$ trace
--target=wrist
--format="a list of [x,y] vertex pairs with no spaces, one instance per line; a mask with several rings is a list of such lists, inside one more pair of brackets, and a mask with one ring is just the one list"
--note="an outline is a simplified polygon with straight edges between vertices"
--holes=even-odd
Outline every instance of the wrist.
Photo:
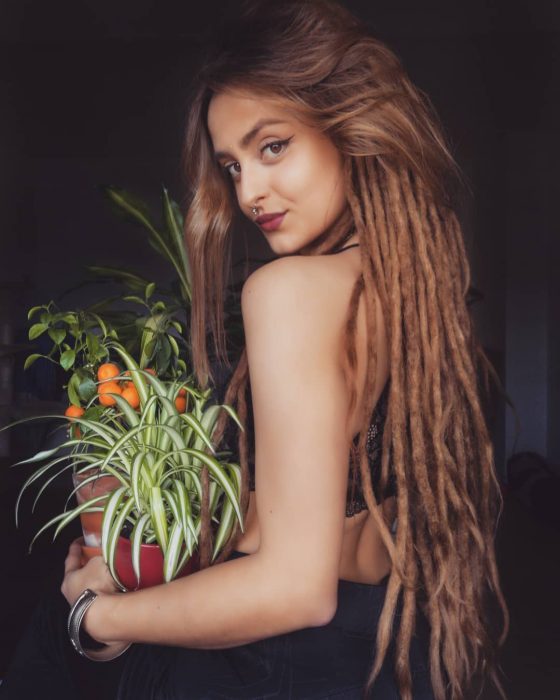
[[84,616],[82,623],[82,627],[86,634],[90,636],[94,641],[104,644],[110,644],[118,640],[112,635],[112,622],[114,619],[113,611],[118,597],[122,595],[118,593],[100,593],[88,608]]

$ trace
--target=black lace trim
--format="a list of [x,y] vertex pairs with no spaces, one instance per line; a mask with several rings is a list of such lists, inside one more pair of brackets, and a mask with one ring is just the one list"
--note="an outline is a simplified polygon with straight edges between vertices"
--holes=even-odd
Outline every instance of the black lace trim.
[[[389,389],[389,382],[387,382],[375,407],[367,434],[366,441],[366,450],[372,478],[372,486],[378,503],[396,493],[396,485],[393,472],[390,471],[388,481],[382,495],[380,491],[382,444],[383,431],[387,413]],[[356,435],[353,441],[351,456],[349,481],[347,491],[346,517],[350,517],[368,508],[363,494],[357,449],[359,435]]]

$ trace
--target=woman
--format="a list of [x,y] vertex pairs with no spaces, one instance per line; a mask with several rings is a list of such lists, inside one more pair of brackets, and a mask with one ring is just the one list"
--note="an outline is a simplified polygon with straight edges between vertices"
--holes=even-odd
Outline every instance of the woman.
[[[428,102],[408,79],[396,57],[340,5],[323,0],[252,4],[226,27],[197,78],[186,134],[185,164],[192,195],[184,233],[193,271],[192,347],[196,374],[201,384],[213,379],[205,343],[209,325],[218,357],[227,361],[221,313],[231,230],[239,214],[256,223],[277,258],[247,277],[241,297],[246,344],[224,395],[255,434],[253,475],[249,430],[237,437],[244,477],[245,532],[237,532],[216,566],[208,567],[212,536],[208,521],[203,529],[200,572],[163,586],[120,596],[100,558],[80,569],[78,545],[70,547],[62,590],[71,605],[86,587],[99,593],[83,619],[90,636],[118,650],[131,641],[120,682],[118,698],[261,698],[465,698],[486,672],[493,675],[492,634],[486,623],[488,599],[496,598],[507,620],[492,544],[499,502],[491,446],[478,395],[478,373],[489,368],[474,335],[465,301],[469,270],[450,186],[457,171]],[[216,439],[227,438],[221,421]]]

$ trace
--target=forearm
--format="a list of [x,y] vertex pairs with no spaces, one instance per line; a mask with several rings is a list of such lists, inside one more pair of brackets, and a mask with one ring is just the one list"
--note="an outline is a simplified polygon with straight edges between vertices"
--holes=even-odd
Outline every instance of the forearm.
[[163,585],[124,594],[106,595],[99,596],[86,615],[86,628],[94,638],[107,642],[116,641],[144,642],[198,648],[228,648],[309,626],[325,624],[329,617],[327,606],[322,604],[319,593],[310,589],[305,577],[295,571],[279,571],[257,553],[223,563]]

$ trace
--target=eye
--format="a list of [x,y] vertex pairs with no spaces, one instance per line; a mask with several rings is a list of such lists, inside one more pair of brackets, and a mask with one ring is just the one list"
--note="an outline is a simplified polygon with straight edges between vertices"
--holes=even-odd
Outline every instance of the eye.
[[286,148],[292,138],[282,140],[276,141],[271,142],[267,144],[261,149],[261,153],[263,153],[268,149],[270,149],[270,153],[275,157],[279,156]]
[[[273,160],[283,153],[293,137],[291,137],[286,139],[270,142],[262,147],[260,151],[263,155],[267,149],[271,149],[269,151],[272,155]],[[241,167],[239,161],[234,161],[223,166],[223,170],[235,181],[238,180],[241,172]]]
[[[225,172],[229,174],[231,178],[235,180],[236,178],[236,174],[238,175],[240,172],[241,167],[239,163],[239,162],[236,161],[229,164],[226,164],[223,168]],[[235,172],[232,172],[231,168],[237,168]]]

